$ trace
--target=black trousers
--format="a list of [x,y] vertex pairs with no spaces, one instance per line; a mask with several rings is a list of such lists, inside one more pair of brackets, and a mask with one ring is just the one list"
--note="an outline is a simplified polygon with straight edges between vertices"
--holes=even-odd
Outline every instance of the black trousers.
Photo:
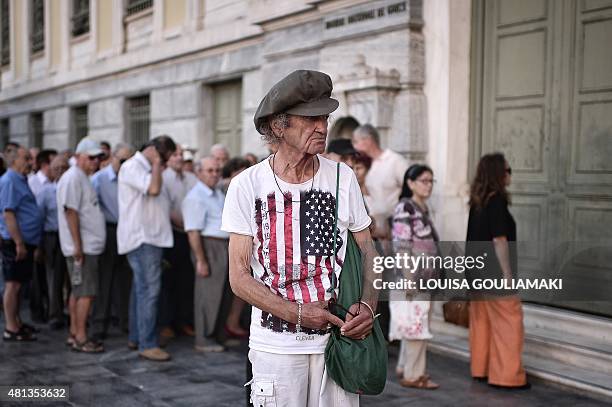
[[108,223],[106,227],[106,243],[105,250],[99,258],[99,267],[98,294],[94,302],[92,313],[93,318],[92,331],[94,337],[102,338],[106,336],[110,324],[111,310],[111,306],[114,297],[117,305],[116,310],[120,326],[126,332],[128,328],[128,316],[131,286],[132,282],[132,271],[125,255],[119,255],[117,251],[117,238],[116,225]]
[[158,324],[161,326],[172,326],[179,327],[187,325],[193,325],[194,291],[195,270],[191,258],[190,248],[187,234],[183,232],[173,231],[174,241],[174,247],[164,250],[162,269],[161,291],[159,301],[159,309]]
[[67,268],[66,261],[61,251],[59,236],[58,232],[45,232],[43,236],[43,243],[46,273],[46,279],[48,291],[49,306],[48,313],[50,322],[64,322],[64,296],[63,290]]

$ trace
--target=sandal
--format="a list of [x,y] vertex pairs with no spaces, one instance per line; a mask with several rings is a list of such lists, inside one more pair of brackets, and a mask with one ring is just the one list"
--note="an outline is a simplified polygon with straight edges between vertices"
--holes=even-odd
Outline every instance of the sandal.
[[75,341],[71,349],[76,352],[89,353],[99,353],[104,352],[104,347],[100,344],[88,339],[81,343],[78,342],[75,337]]
[[438,384],[430,380],[429,375],[421,375],[417,380],[411,381],[404,379],[400,379],[400,385],[404,387],[415,388],[419,389],[434,390],[440,387]]
[[74,335],[70,334],[69,335],[67,339],[66,338],[65,344],[66,346],[71,347],[76,343],[76,339]]
[[29,342],[37,340],[36,336],[32,333],[21,329],[17,332],[12,332],[5,328],[3,335],[3,341],[25,342]]

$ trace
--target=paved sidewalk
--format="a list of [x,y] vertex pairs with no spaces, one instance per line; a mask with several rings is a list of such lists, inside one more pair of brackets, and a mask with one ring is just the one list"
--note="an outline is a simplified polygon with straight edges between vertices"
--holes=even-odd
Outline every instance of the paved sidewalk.
[[[70,402],[44,403],[0,403],[3,406],[47,405],[64,406],[101,406],[108,407],[131,406],[245,406],[246,398],[242,385],[245,381],[246,344],[225,353],[203,355],[192,351],[192,340],[184,337],[178,338],[167,347],[174,359],[166,364],[140,360],[135,352],[127,349],[125,336],[114,333],[105,343],[107,351],[99,355],[88,355],[71,352],[64,346],[65,332],[50,332],[44,327],[38,341],[31,344],[0,342],[0,385],[70,385]],[[434,380],[442,385],[435,391],[405,389],[398,385],[393,375],[397,347],[392,347],[389,369],[389,381],[383,394],[375,397],[362,397],[362,406],[505,406],[604,406],[606,403],[570,393],[536,382],[530,391],[510,392],[493,389],[484,384],[471,382],[467,364],[447,357],[434,354],[429,355],[429,372]]]

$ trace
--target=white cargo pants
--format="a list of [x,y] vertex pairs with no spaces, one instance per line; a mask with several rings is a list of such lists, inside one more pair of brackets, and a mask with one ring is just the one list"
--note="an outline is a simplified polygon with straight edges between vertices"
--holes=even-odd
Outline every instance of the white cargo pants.
[[252,364],[253,379],[247,384],[251,384],[251,401],[255,407],[359,407],[359,395],[347,392],[337,385],[327,374],[325,366],[324,354],[274,354],[250,349],[248,357]]

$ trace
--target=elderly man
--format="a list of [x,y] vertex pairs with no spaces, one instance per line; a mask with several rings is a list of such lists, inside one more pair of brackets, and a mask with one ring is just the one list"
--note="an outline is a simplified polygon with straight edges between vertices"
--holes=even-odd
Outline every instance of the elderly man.
[[183,148],[178,144],[176,149],[168,161],[168,167],[162,172],[163,182],[163,193],[167,195],[170,205],[170,217],[173,229],[174,247],[164,250],[164,259],[170,267],[165,268],[162,275],[159,317],[159,324],[162,328],[160,332],[160,341],[164,344],[171,338],[175,337],[175,329],[188,336],[194,336],[193,325],[193,297],[194,289],[193,266],[190,259],[189,244],[184,228],[181,206],[186,195],[197,182],[197,177],[192,173],[183,171]]
[[98,170],[102,151],[98,142],[84,137],[77,146],[75,156],[76,164],[63,174],[57,185],[57,200],[59,235],[62,252],[66,258],[72,290],[69,300],[70,326],[70,335],[66,343],[71,344],[73,350],[86,353],[98,353],[104,350],[102,344],[89,339],[87,332],[87,322],[93,302],[98,292],[99,255],[104,251],[106,236],[104,218],[99,205],[97,196],[89,177]]
[[195,349],[204,352],[219,352],[225,349],[212,338],[216,333],[220,312],[220,308],[228,278],[228,233],[221,230],[221,219],[225,197],[222,191],[216,187],[220,177],[220,168],[218,163],[212,156],[201,159],[197,172],[199,181],[187,195],[182,205],[183,218],[195,262],[196,277],[194,303],[195,339]]
[[42,219],[33,194],[28,186],[26,176],[30,173],[32,166],[32,158],[28,150],[18,145],[14,145],[5,149],[5,158],[8,168],[6,172],[0,179],[0,227],[2,262],[2,270],[5,284],[3,298],[5,325],[3,340],[8,341],[28,341],[37,340],[32,326],[22,323],[19,315],[19,297],[21,286],[29,282],[32,275],[34,251],[40,242],[42,227]]
[[211,146],[210,153],[211,157],[215,159],[221,169],[225,165],[230,158],[230,155],[227,149],[224,145],[219,143],[220,144],[215,144]]
[[110,164],[93,175],[92,183],[97,194],[99,203],[106,222],[106,237],[105,250],[100,258],[98,287],[99,291],[92,313],[93,319],[92,329],[94,340],[105,340],[109,326],[112,301],[116,298],[116,308],[121,329],[126,332],[128,331],[128,317],[130,290],[132,273],[125,255],[119,255],[117,251],[117,225],[119,216],[118,201],[118,174],[121,167],[133,154],[133,149],[129,144],[118,143],[110,156]]
[[390,230],[388,220],[392,215],[399,198],[400,193],[403,186],[404,175],[408,167],[408,162],[399,154],[389,149],[380,149],[380,137],[377,130],[369,123],[356,128],[353,134],[353,144],[356,150],[372,159],[372,163],[366,178],[366,187],[370,195],[370,201],[369,213],[374,219],[377,227],[372,236],[382,239],[390,239]]
[[[336,324],[347,337],[361,339],[371,333],[377,299],[372,283],[372,267],[366,267],[362,303],[353,304],[349,309],[355,317],[343,321],[328,311],[326,306],[331,297],[331,273],[339,276],[346,251],[347,233],[351,231],[364,254],[367,266],[372,264],[373,248],[368,227],[371,221],[365,209],[357,180],[348,165],[340,164],[339,196],[336,197],[337,170],[336,163],[321,156],[325,149],[328,126],[328,115],[338,107],[338,102],[331,98],[332,82],[329,76],[321,72],[301,70],[292,73],[273,86],[261,102],[254,117],[255,125],[266,141],[279,145],[276,154],[239,174],[230,184],[223,214],[222,229],[230,233],[229,256],[230,284],[237,295],[253,305],[249,343],[253,374],[250,397],[255,405],[271,403],[284,406],[356,406],[359,402],[358,396],[341,389],[326,373],[324,355],[331,324]],[[337,207],[338,213],[337,231],[338,239],[337,253],[333,253],[334,215]]]
[[170,204],[166,195],[162,191],[162,172],[166,162],[177,148],[170,136],[162,135],[151,140],[121,167],[118,180],[119,216],[117,231],[117,245],[119,254],[126,254],[133,273],[133,281],[131,293],[129,317],[129,338],[128,347],[139,350],[139,355],[146,359],[156,361],[168,361],[171,355],[159,348],[156,331],[158,297],[160,290],[162,249],[174,246],[170,218]]
[[49,327],[54,330],[64,327],[64,300],[63,295],[64,277],[67,271],[66,260],[61,251],[58,228],[57,195],[57,183],[63,173],[69,169],[68,161],[64,156],[58,155],[52,160],[50,165],[49,178],[51,182],[43,185],[39,193],[36,197],[37,203],[41,211],[44,221],[42,245],[45,255],[44,255],[49,302]]

